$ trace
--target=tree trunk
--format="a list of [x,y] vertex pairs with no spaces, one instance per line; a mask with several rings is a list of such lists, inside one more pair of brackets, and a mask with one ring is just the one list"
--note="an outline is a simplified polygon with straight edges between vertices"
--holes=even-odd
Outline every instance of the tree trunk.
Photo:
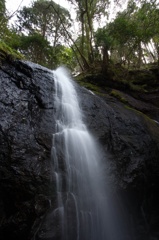
[[82,32],[81,41],[81,47],[80,48],[83,55],[84,53],[84,36],[85,38],[84,29],[84,19],[85,11],[81,10],[81,17],[80,15],[81,27]]
[[89,53],[89,59],[90,63],[93,63],[94,59],[93,46],[92,47],[93,37],[93,26],[91,13],[91,9],[89,9],[88,2],[87,0],[85,1],[86,5],[86,9],[87,19],[87,23],[88,27],[87,25],[88,33],[88,40],[90,52]]
[[139,68],[141,68],[142,58],[142,53],[141,42],[139,42],[138,45],[138,57],[137,68],[141,69]]
[[[83,65],[84,69],[88,69],[89,67],[89,65],[86,59],[77,45],[73,39],[71,35],[66,28],[60,15],[59,14],[59,19],[63,28],[67,35],[70,40],[71,40],[79,54],[83,63]],[[53,7],[54,11],[57,13],[58,13],[53,4],[49,5],[52,7]]]
[[158,73],[159,71],[159,44],[157,47],[157,54],[158,60],[157,58],[158,69]]
[[102,72],[105,73],[106,73],[108,69],[108,65],[109,59],[108,50],[106,46],[103,46],[103,50],[102,48],[103,52],[103,56],[102,67]]

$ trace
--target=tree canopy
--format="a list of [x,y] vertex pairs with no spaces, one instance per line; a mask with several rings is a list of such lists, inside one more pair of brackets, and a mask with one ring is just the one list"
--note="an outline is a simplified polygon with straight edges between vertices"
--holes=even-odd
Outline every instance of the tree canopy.
[[[125,1],[119,0],[110,1],[98,0],[67,0],[74,10],[76,15],[74,20],[71,19],[71,12],[67,9],[63,7],[51,0],[36,0],[28,7],[24,7],[16,11],[16,20],[9,25],[9,19],[12,17],[7,14],[5,0],[0,0],[0,36],[1,40],[24,55],[27,59],[48,67],[53,68],[61,64],[67,64],[70,68],[84,71],[85,69],[92,68],[100,63],[102,69],[107,69],[109,63],[119,63],[128,68],[140,68],[145,64],[151,62],[159,62],[159,0],[148,0],[128,1],[126,9],[122,9],[121,6]],[[113,20],[108,21],[111,12],[113,2],[117,13]],[[74,32],[73,24],[76,22],[76,27]]]

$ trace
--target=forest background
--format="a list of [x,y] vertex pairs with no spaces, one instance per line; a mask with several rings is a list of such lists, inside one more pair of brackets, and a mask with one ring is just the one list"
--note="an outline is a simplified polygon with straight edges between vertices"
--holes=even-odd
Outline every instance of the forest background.
[[[3,50],[10,49],[19,53],[26,59],[42,65],[52,69],[62,64],[77,72],[87,71],[89,69],[107,69],[110,64],[119,64],[128,69],[140,69],[147,64],[151,63],[155,63],[159,65],[159,0],[129,0],[125,9],[123,9],[124,0],[66,0],[72,6],[73,12],[73,20],[69,10],[51,0],[35,0],[28,6],[24,6],[11,13],[7,10],[5,0],[0,0],[0,48]],[[116,15],[112,14],[116,11]]]

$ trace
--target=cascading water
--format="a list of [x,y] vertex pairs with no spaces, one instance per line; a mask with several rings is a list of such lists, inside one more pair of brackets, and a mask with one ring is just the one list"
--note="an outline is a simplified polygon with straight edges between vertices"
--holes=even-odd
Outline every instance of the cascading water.
[[53,136],[52,156],[54,163],[54,175],[56,180],[57,202],[57,207],[54,211],[54,214],[58,216],[58,223],[59,231],[61,236],[59,238],[63,240],[107,240],[107,232],[106,228],[107,222],[106,215],[106,206],[105,187],[103,181],[103,177],[100,160],[100,152],[95,141],[88,131],[82,119],[82,114],[80,109],[76,92],[72,82],[67,72],[64,68],[59,68],[53,72],[55,85],[56,132]]

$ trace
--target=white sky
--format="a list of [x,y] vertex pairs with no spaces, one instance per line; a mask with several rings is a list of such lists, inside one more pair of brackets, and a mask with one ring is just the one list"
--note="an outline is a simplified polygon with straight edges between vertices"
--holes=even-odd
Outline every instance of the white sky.
[[17,1],[10,0],[6,0],[6,7],[9,12],[13,12],[17,10],[18,7],[21,3],[21,6],[28,6],[31,2],[31,0],[22,0],[24,1],[20,0],[15,0]]
[[[6,6],[7,10],[11,13],[15,11],[16,11],[20,4],[21,8],[23,6],[27,6],[32,5],[30,4],[34,1],[30,0],[15,0],[17,1],[10,0],[6,0]],[[68,2],[65,0],[54,0],[54,2],[55,2],[66,8],[68,8]]]
[[[6,0],[6,7],[9,13],[9,15],[10,15],[15,12],[18,8],[20,8],[24,6],[29,6],[34,1],[32,0],[15,0],[17,1],[10,0]],[[53,1],[57,3],[58,4],[59,4],[63,7],[68,9],[71,14],[72,19],[75,19],[75,12],[73,8],[72,6],[71,8],[71,4],[68,3],[67,0],[55,0]],[[111,10],[110,19],[114,18],[115,17],[115,13],[113,8],[114,6],[114,4],[111,4]],[[125,8],[128,0],[125,0],[123,5],[122,8]],[[106,21],[104,18],[102,22],[101,20],[101,24],[100,28],[104,23],[105,26],[105,21]],[[74,27],[75,29],[79,27],[78,26],[77,27],[74,21],[75,26]],[[98,25],[94,27],[96,28],[99,27],[98,24],[96,24],[94,25]],[[11,19],[14,21],[14,18]],[[110,2],[113,3],[113,2],[114,1]]]

